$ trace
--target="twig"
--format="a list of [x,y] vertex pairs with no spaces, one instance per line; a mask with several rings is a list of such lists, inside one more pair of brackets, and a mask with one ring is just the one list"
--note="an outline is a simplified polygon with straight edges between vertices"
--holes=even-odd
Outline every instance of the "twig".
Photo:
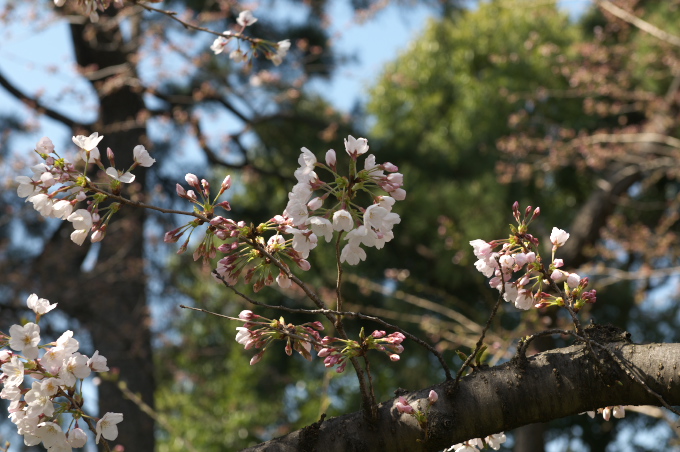
[[186,22],[177,17],[178,12],[174,11],[164,10],[153,7],[141,1],[134,0],[134,3],[148,11],[162,14],[177,22],[187,29],[191,29],[208,33],[216,36],[236,38],[256,44],[262,42],[262,39],[249,37],[240,33],[235,33],[229,36],[226,36],[222,33]]
[[680,37],[674,35],[662,30],[657,27],[622,9],[606,0],[595,0],[595,3],[615,16],[635,26],[641,30],[661,40],[680,47]]
[[[239,296],[252,304],[266,308],[282,310],[286,312],[308,314],[333,314],[333,315],[372,321],[377,323],[385,327],[399,332],[403,334],[408,338],[422,346],[436,356],[440,363],[446,374],[447,380],[452,379],[450,370],[442,355],[433,347],[409,332],[395,325],[393,325],[377,317],[350,311],[341,311],[325,309],[313,309],[293,308],[280,305],[271,305],[257,301],[245,294],[241,292],[230,284],[220,275],[213,271],[214,275],[223,282],[223,284]],[[224,315],[218,315],[223,317],[232,318]]]
[[465,370],[476,356],[480,349],[483,344],[484,339],[485,335],[491,324],[492,319],[494,318],[501,303],[505,292],[504,284],[506,284],[502,281],[501,282],[503,289],[499,295],[498,299],[477,342],[474,350],[467,358],[457,373],[453,388],[454,391],[458,386],[463,373]]

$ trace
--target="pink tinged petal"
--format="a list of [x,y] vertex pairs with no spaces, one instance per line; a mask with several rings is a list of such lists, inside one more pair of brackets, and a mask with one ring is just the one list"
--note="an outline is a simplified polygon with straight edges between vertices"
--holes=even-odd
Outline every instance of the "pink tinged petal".
[[554,270],[551,274],[551,279],[555,282],[560,282],[566,278],[566,276],[563,271],[558,270]]
[[336,155],[335,151],[332,149],[326,152],[325,158],[326,164],[330,167],[335,167],[336,163]]
[[579,275],[575,273],[571,273],[567,278],[567,284],[571,289],[578,287],[581,279]]
[[73,428],[68,434],[68,442],[71,447],[76,448],[83,448],[87,441],[87,434],[80,428]]
[[42,137],[39,141],[36,146],[36,150],[41,153],[49,154],[55,151],[55,147],[52,141],[47,137]]
[[349,231],[354,228],[354,223],[351,214],[346,210],[342,209],[337,211],[333,213],[333,224],[334,230],[339,231]]
[[79,246],[83,244],[88,235],[89,231],[90,230],[76,230],[71,233],[70,237],[73,242]]
[[555,247],[560,247],[564,245],[570,236],[567,232],[561,229],[553,227],[550,237],[551,244],[552,242]]
[[604,408],[602,413],[604,421],[608,421],[610,420],[611,412],[611,408],[609,407],[605,407],[607,408]]
[[406,191],[400,188],[397,189],[392,191],[391,190],[390,194],[394,199],[400,201],[405,199],[406,195]]

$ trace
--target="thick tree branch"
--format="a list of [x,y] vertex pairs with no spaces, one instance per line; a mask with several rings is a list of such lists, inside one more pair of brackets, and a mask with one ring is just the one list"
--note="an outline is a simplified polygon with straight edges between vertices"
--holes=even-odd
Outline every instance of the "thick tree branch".
[[[603,353],[600,357],[608,363],[606,375],[602,374],[582,344],[553,350],[530,357],[525,363],[514,361],[493,368],[479,369],[463,379],[456,391],[452,391],[452,383],[444,383],[406,394],[411,405],[425,409],[430,388],[436,390],[440,397],[430,410],[428,430],[429,437],[425,438],[423,430],[412,416],[398,413],[393,399],[379,405],[379,422],[372,424],[366,421],[361,411],[328,420],[247,449],[251,451],[290,451],[311,450],[338,451],[356,450],[435,451],[465,440],[515,428],[537,422],[543,422],[607,406],[622,405],[659,405],[659,400],[632,379]],[[654,344],[640,345],[613,341],[605,346],[648,384],[649,388],[660,395],[671,405],[680,405],[680,344]]]

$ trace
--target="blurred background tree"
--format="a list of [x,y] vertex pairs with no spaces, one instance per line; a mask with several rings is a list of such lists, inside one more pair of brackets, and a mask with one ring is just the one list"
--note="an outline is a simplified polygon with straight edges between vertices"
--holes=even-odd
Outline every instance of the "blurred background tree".
[[[512,202],[543,208],[538,230],[546,237],[552,225],[567,229],[573,237],[560,255],[598,290],[598,303],[583,316],[629,328],[635,341],[677,341],[676,240],[678,206],[677,161],[678,44],[637,28],[618,7],[676,37],[679,2],[598,2],[576,22],[549,3],[491,0],[463,10],[456,2],[432,2],[433,19],[372,86],[369,100],[349,115],[336,111],[328,99],[309,87],[315,79],[332,77],[348,56],[330,46],[326,22],[327,2],[290,2],[262,3],[255,13],[261,20],[248,30],[252,35],[275,41],[290,38],[294,45],[281,67],[257,58],[250,69],[206,50],[213,37],[186,32],[167,17],[132,7],[104,15],[96,25],[68,15],[76,59],[93,92],[81,94],[93,107],[86,119],[51,100],[25,93],[0,71],[0,83],[10,94],[77,133],[101,132],[122,167],[135,144],[145,143],[159,162],[133,190],[158,205],[187,209],[174,198],[174,185],[189,170],[218,184],[227,172],[234,177],[232,218],[260,222],[282,211],[302,145],[321,156],[329,148],[340,150],[346,134],[369,137],[371,152],[400,166],[408,192],[394,240],[347,273],[347,308],[383,317],[436,344],[450,362],[460,363],[453,350],[467,351],[476,340],[496,297],[475,269],[469,240],[502,238]],[[124,411],[126,421],[119,440],[129,451],[234,450],[315,422],[323,411],[332,416],[359,409],[356,377],[326,372],[318,363],[270,352],[254,367],[234,339],[234,325],[215,317],[177,311],[180,302],[232,316],[249,306],[218,285],[189,255],[173,257],[158,238],[182,220],[129,211],[101,244],[78,248],[68,240],[69,230],[41,220],[8,189],[1,198],[8,220],[2,223],[3,329],[21,315],[22,294],[35,291],[59,305],[92,336],[92,346],[108,357],[123,381],[158,413],[158,425],[134,403],[122,401],[115,381],[104,382],[99,389],[100,411]],[[638,437],[635,450],[656,450],[674,439],[663,418],[632,416],[612,424],[574,416],[516,436],[515,450],[536,451],[548,446],[560,450],[624,450],[621,439],[643,427],[654,432],[655,442]],[[443,374],[427,355],[410,345],[399,365],[375,356],[378,400],[388,399],[396,388],[417,389],[443,380]],[[505,304],[488,337],[491,364],[510,357],[517,337],[568,321],[548,309],[521,314]],[[242,6],[235,2],[177,1],[162,4],[218,31],[231,28]],[[40,137],[13,113],[3,115],[7,181],[18,171],[12,153],[19,134]],[[334,258],[316,253],[307,279],[330,298],[335,278]],[[269,303],[294,305],[302,299],[300,291],[269,288],[257,295]],[[4,3],[4,21],[24,17],[27,7]],[[379,2],[350,2],[358,15],[375,10]],[[558,339],[540,347],[562,345]]]

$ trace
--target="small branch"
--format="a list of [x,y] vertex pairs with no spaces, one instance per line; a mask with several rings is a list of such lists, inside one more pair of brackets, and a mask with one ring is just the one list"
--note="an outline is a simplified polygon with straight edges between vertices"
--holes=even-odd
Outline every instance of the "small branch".
[[[124,397],[136,404],[141,410],[156,422],[169,433],[172,434],[174,430],[172,426],[167,421],[164,416],[162,416],[146,403],[142,399],[142,398],[130,390],[124,381],[119,380],[115,382],[119,390],[123,393]],[[191,442],[180,436],[174,436],[174,441],[178,440],[186,450],[193,452],[198,452]]]
[[[270,305],[255,300],[247,296],[231,285],[220,275],[213,271],[213,275],[222,281],[224,285],[230,289],[240,297],[253,304],[261,307],[280,310],[293,313],[312,314],[333,314],[333,315],[372,321],[377,323],[385,327],[402,333],[408,338],[422,346],[436,356],[445,371],[447,379],[452,379],[449,368],[446,363],[442,355],[433,347],[409,332],[395,325],[393,325],[377,317],[362,314],[357,312],[347,311],[341,311],[325,309],[318,309],[314,310],[298,308],[292,308],[280,305]],[[231,317],[220,315],[223,317],[231,318]]]
[[680,37],[674,35],[662,30],[657,27],[622,9],[606,0],[595,0],[595,3],[615,16],[635,26],[641,30],[661,40],[676,46],[680,46]]
[[658,143],[675,148],[680,149],[680,139],[675,138],[667,135],[648,132],[650,133],[617,134],[596,134],[589,137],[581,138],[577,138],[576,141],[582,140],[587,144],[612,143]]
[[[210,29],[189,23],[182,20],[177,17],[178,12],[174,11],[164,10],[153,7],[141,1],[134,0],[134,3],[148,11],[162,14],[179,23],[185,28],[208,33],[216,36],[227,37],[223,33],[217,32]],[[228,37],[240,39],[255,44],[259,44],[262,40],[258,38],[252,38],[242,34],[243,33],[234,33]]]
[[129,205],[134,207],[148,209],[170,214],[176,214],[192,216],[209,223],[210,219],[198,213],[194,212],[183,211],[163,208],[152,205],[130,200],[121,196],[110,193],[90,184],[87,188],[95,192],[105,195],[110,198],[120,202],[125,205]]
[[505,284],[502,280],[501,284],[503,289],[499,295],[497,301],[477,342],[474,350],[467,358],[457,373],[453,388],[455,390],[458,386],[465,370],[474,359],[481,348],[487,331],[490,328],[491,322],[495,316],[500,305],[503,299],[503,296],[505,292]]
[[36,113],[41,114],[58,121],[71,129],[89,129],[93,124],[84,124],[76,121],[60,113],[45,106],[36,99],[29,96],[15,86],[0,72],[0,85],[4,88],[13,96],[35,111]]

